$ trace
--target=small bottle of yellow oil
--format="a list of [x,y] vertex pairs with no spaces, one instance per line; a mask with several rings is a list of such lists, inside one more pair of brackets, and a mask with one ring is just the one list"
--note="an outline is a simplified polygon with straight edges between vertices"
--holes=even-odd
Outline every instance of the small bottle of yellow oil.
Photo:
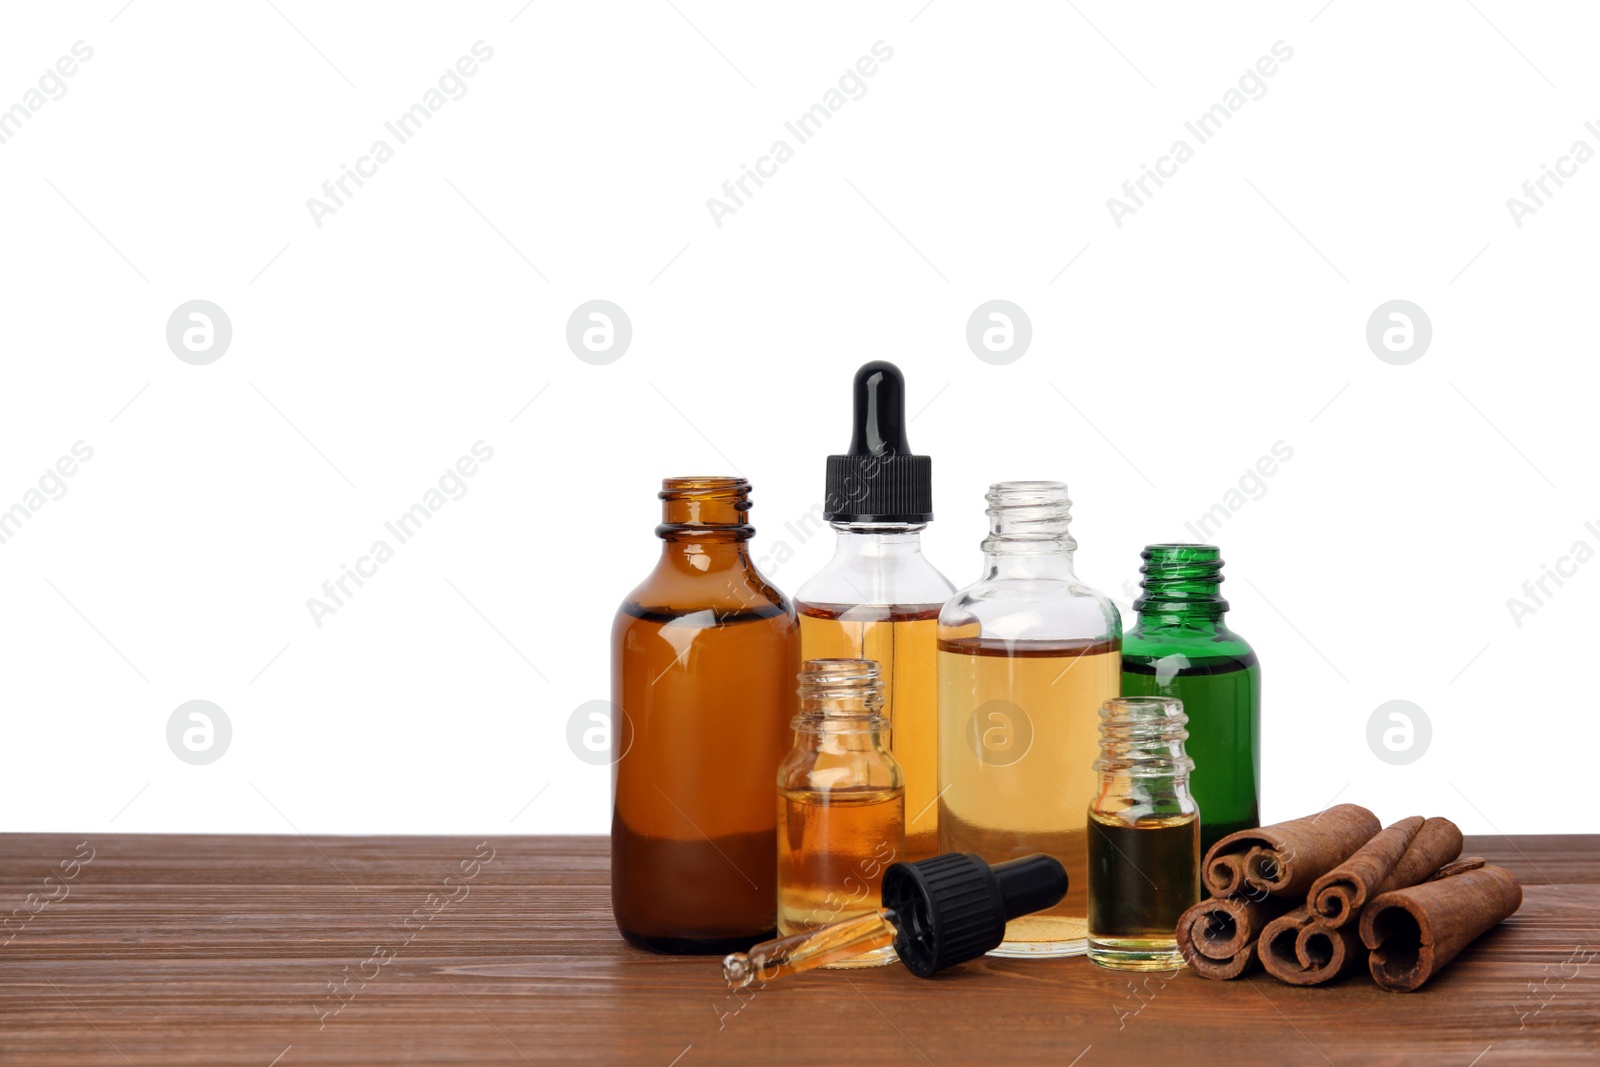
[[1100,789],[1088,811],[1088,955],[1096,964],[1121,970],[1163,970],[1184,965],[1174,936],[1180,915],[1199,900],[1200,815],[1188,785],[1194,763],[1184,752],[1187,719],[1181,701],[1167,697],[1122,697],[1106,701],[1100,711],[1101,757],[1092,765],[1100,778]]
[[[881,675],[877,662],[859,659],[815,659],[805,662],[799,676],[799,713],[793,721],[795,743],[778,771],[778,931],[781,937],[804,933],[878,910],[884,870],[905,857],[905,792],[901,768],[885,745]],[[894,948],[887,946],[828,965],[836,967],[870,967],[895,961]]]

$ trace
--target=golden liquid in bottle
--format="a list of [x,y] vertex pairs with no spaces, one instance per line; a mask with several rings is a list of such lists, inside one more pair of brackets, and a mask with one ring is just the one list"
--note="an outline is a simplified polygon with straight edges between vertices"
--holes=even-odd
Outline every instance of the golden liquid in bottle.
[[[778,801],[778,930],[780,937],[803,933],[843,920],[876,913],[881,907],[881,882],[886,867],[903,859],[904,794],[902,789],[859,788],[830,791],[779,789]],[[895,960],[892,948],[882,949],[827,965],[840,968],[874,966]]]
[[881,715],[889,725],[889,747],[901,767],[905,783],[906,859],[915,861],[938,854],[937,681],[937,620],[941,605],[836,605],[799,603],[801,661],[820,658],[856,658],[874,660],[880,664],[884,700]]
[[750,611],[695,610],[670,614],[628,603],[619,612],[614,632],[613,689],[632,734],[617,736],[626,749],[615,766],[612,835],[612,901],[619,928],[631,942],[664,953],[720,953],[742,948],[769,937],[774,928],[776,881],[773,793],[776,771],[792,738],[797,642],[793,618],[781,604]]
[[1089,897],[1089,955],[1094,961],[1116,968],[1138,970],[1168,969],[1184,964],[1175,933],[1180,916],[1200,899],[1200,822],[1195,813],[1136,816],[1126,820],[1100,810],[1090,814],[1088,825]]
[[997,955],[1054,956],[1082,954],[1087,948],[1087,809],[1098,792],[1099,778],[1091,766],[1099,754],[1099,707],[1119,692],[1121,642],[1008,642],[977,637],[939,640],[939,765],[944,788],[939,801],[940,851],[974,852],[991,865],[1040,851],[1057,857],[1068,871],[1068,894],[1056,907],[1011,921]]

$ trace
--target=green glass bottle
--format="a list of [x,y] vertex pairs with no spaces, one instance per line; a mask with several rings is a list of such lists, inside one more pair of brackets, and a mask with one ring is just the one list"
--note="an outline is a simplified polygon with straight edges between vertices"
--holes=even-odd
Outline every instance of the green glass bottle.
[[1249,643],[1228,628],[1223,618],[1229,605],[1219,592],[1223,562],[1217,546],[1189,544],[1156,544],[1142,551],[1143,592],[1134,605],[1138,622],[1124,635],[1121,682],[1123,696],[1165,696],[1181,700],[1188,718],[1187,752],[1195,764],[1190,783],[1200,812],[1202,853],[1227,834],[1259,825],[1261,677],[1257,657]]

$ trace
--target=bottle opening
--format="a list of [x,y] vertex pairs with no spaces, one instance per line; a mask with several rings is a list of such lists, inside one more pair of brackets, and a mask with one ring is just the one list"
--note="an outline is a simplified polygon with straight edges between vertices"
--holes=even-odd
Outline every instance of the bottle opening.
[[1149,544],[1142,552],[1142,594],[1133,604],[1135,611],[1156,614],[1190,614],[1215,617],[1226,611],[1229,605],[1220,592],[1223,563],[1218,546],[1192,543]]
[[1010,480],[991,484],[990,489],[991,501],[996,495],[1036,493],[1051,495],[1065,495],[1068,490],[1067,483],[1055,480]]
[[986,553],[1028,553],[1074,551],[1078,546],[1069,533],[1072,503],[1065,482],[1044,480],[1021,480],[993,483],[986,494],[987,514],[991,521],[991,532],[981,545]]
[[800,708],[795,724],[798,729],[804,724],[816,724],[822,720],[855,719],[870,720],[876,718],[883,705],[883,688],[879,664],[872,660],[848,658],[820,658],[805,661],[798,675]]
[[1105,702],[1100,709],[1101,756],[1092,764],[1098,772],[1121,772],[1136,775],[1188,774],[1195,764],[1185,753],[1183,743],[1189,736],[1186,727],[1188,719],[1181,701],[1175,698],[1155,696],[1116,697]]
[[656,533],[664,539],[685,534],[715,534],[720,539],[747,540],[755,531],[747,522],[750,506],[750,483],[741,476],[694,476],[665,478],[658,496],[662,503],[662,522]]

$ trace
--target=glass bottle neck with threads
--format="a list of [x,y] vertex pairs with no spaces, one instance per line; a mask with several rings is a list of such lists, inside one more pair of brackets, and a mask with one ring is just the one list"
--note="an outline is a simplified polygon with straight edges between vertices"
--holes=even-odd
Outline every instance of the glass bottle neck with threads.
[[1184,743],[1188,739],[1187,718],[1180,700],[1163,697],[1119,697],[1105,702],[1100,710],[1100,755],[1092,767],[1104,777],[1169,778],[1180,784],[1185,783],[1195,763],[1185,752]]
[[730,567],[749,565],[748,542],[755,532],[748,520],[750,501],[750,483],[743,478],[726,476],[664,478],[659,496],[662,503],[662,522],[654,531],[663,541],[663,557],[702,573]]
[[1139,626],[1146,631],[1168,628],[1213,631],[1225,629],[1222,620],[1230,605],[1220,592],[1222,560],[1217,546],[1175,543],[1146,546],[1142,553],[1142,593],[1133,606],[1139,617]]
[[1092,764],[1101,781],[1092,811],[1124,821],[1192,817],[1197,809],[1188,782],[1195,763],[1185,752],[1187,717],[1179,700],[1167,697],[1118,697],[1105,702],[1100,711],[1100,757]]
[[881,746],[882,734],[887,724],[880,713],[884,703],[883,688],[879,665],[870,659],[808,659],[799,672],[799,711],[792,723],[799,746],[870,750]]
[[1012,481],[992,484],[986,496],[991,529],[981,546],[985,557],[986,579],[1001,578],[1073,580],[1073,554],[1078,545],[1069,532],[1072,504],[1065,483],[1050,481]]

